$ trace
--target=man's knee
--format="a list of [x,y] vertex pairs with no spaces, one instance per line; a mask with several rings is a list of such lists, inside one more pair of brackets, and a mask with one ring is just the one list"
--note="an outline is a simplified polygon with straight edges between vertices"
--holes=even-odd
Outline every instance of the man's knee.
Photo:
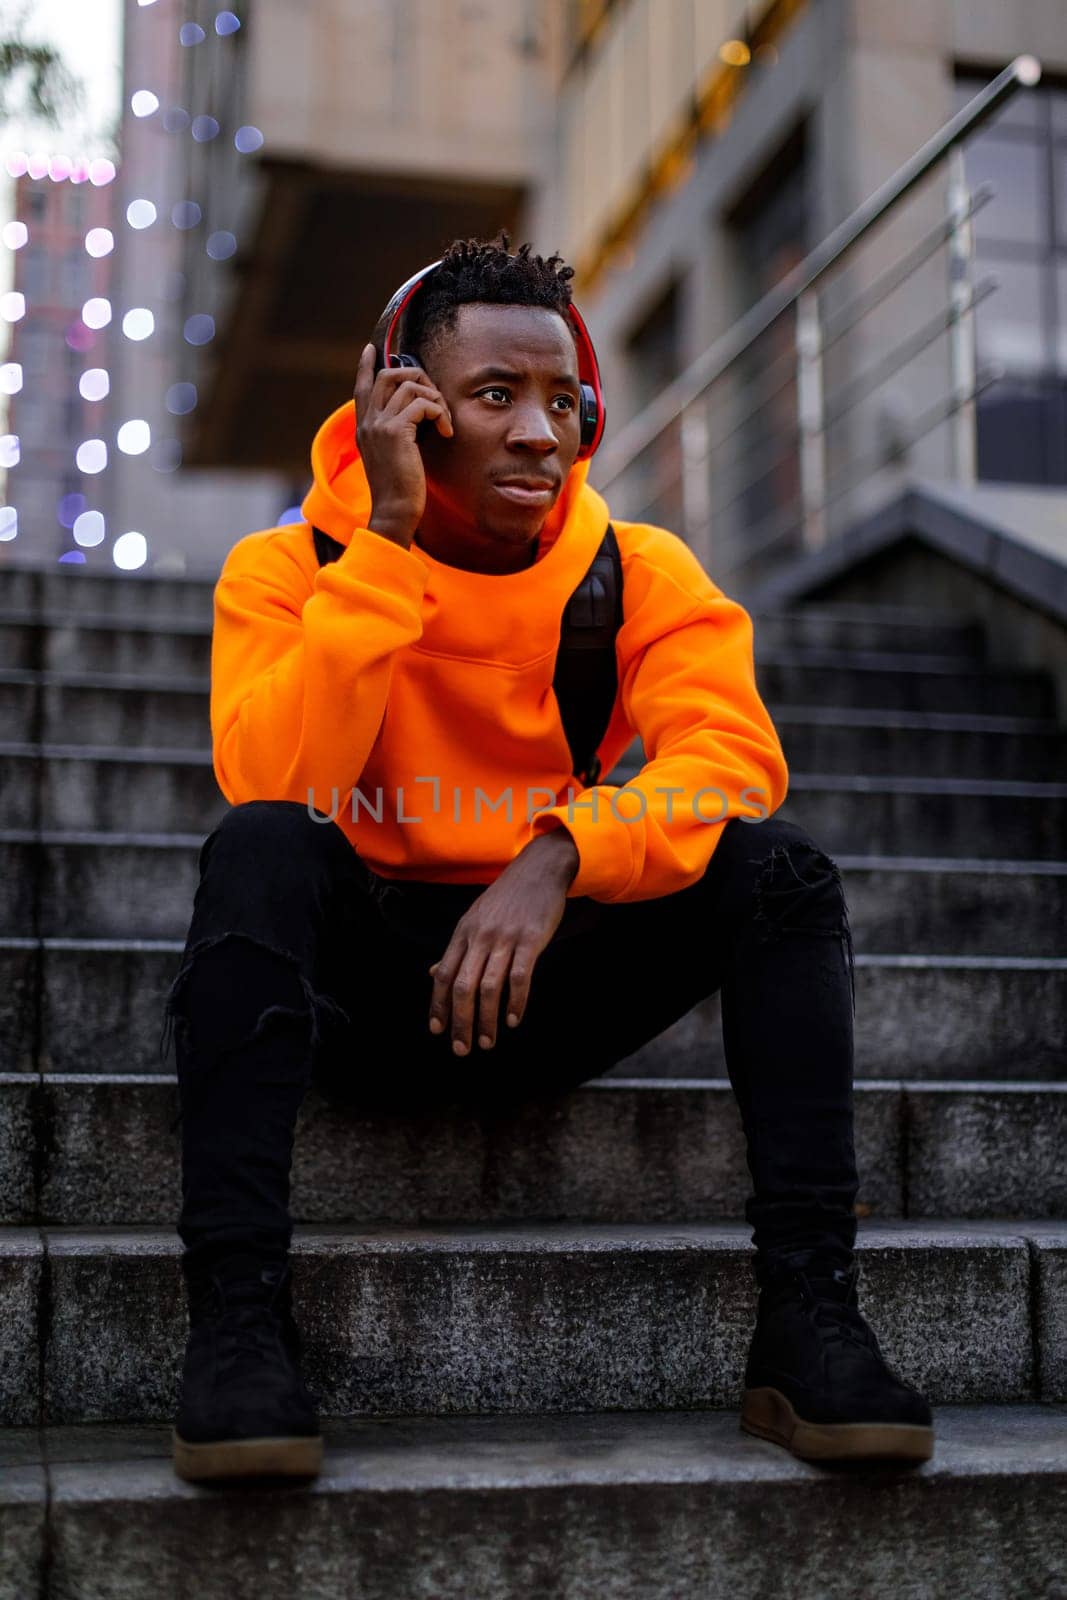
[[307,859],[324,853],[342,860],[354,854],[348,840],[337,824],[324,816],[314,815],[300,802],[280,800],[251,800],[230,807],[200,849],[200,872],[220,846],[226,855],[234,855],[279,867],[292,863],[306,864]]
[[769,940],[796,926],[841,934],[848,931],[848,912],[840,868],[803,827],[775,816],[755,823],[732,819],[724,829],[716,850],[720,874],[724,869],[744,875],[750,887],[757,930]]

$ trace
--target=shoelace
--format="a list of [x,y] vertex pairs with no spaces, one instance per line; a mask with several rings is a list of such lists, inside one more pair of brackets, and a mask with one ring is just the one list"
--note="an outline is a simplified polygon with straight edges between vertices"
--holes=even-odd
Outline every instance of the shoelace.
[[263,1306],[244,1305],[228,1308],[218,1320],[216,1334],[220,1365],[227,1368],[232,1367],[245,1355],[260,1358],[275,1355],[278,1346],[280,1331],[274,1318]]
[[816,1299],[812,1306],[812,1316],[817,1325],[825,1331],[829,1341],[845,1344],[851,1344],[876,1354],[871,1332],[857,1308],[830,1300]]

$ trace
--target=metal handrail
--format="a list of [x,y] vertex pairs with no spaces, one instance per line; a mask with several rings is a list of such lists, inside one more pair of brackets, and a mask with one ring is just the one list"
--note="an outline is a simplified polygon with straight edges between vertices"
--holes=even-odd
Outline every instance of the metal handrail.
[[[821,347],[823,357],[866,316],[898,288],[943,245],[959,222],[968,220],[994,197],[992,185],[985,184],[977,188],[958,218],[945,219],[928,233],[905,257],[877,277],[868,288],[827,319],[823,326]],[[758,382],[763,385],[744,410],[732,410],[730,427],[707,441],[708,455],[718,450],[775,399],[788,390],[796,381],[795,353],[789,349],[776,356],[759,375]],[[777,367],[784,369],[784,375],[768,387],[765,382]],[[976,302],[962,304],[959,314],[973,307]],[[828,421],[841,413],[828,410]],[[742,450],[740,460],[752,452]]]
[[[726,562],[718,575],[725,581],[742,565],[754,556],[763,556],[788,533],[799,527],[804,519],[801,497],[797,495],[789,504],[777,508],[746,533],[745,546],[733,563]],[[989,363],[978,373],[973,387],[965,393],[948,395],[937,401],[921,414],[900,440],[900,449],[905,450],[933,427],[946,420],[977,399],[1002,376],[1002,370],[996,363]],[[871,455],[855,462],[828,487],[824,503],[829,506],[857,487],[878,466],[878,457]],[[771,531],[760,535],[767,527]]]
[[596,456],[596,487],[602,493],[674,422],[797,301],[832,268],[838,265],[879,222],[957,146],[990,118],[997,109],[1021,87],[1033,87],[1041,78],[1041,64],[1032,55],[1020,55],[962,108],[897,171],[726,332],[673,381]]

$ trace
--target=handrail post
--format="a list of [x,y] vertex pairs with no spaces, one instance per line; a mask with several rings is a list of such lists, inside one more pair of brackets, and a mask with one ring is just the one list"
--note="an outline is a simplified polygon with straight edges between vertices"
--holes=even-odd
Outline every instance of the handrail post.
[[973,271],[974,261],[973,225],[969,214],[970,196],[967,184],[962,150],[957,146],[949,154],[947,199],[948,213],[952,226],[948,241],[949,298],[953,316],[949,326],[949,351],[952,392],[958,403],[952,422],[952,468],[955,480],[963,484],[974,484],[977,475],[976,404],[973,397],[977,372]]
[[821,324],[818,291],[811,287],[800,294],[796,302],[797,402],[799,433],[799,457],[801,501],[803,516],[803,541],[806,549],[820,548],[826,541],[825,499],[826,493],[826,446]]

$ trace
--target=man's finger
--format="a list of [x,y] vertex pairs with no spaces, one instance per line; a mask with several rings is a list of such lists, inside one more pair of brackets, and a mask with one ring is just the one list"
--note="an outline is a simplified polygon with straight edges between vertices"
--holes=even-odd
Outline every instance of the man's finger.
[[463,950],[453,950],[451,943],[442,958],[431,970],[434,980],[429,1012],[429,1023],[431,1031],[438,1034],[443,1033],[448,1026],[451,1014],[451,984],[454,971],[458,966]]
[[354,393],[357,411],[357,418],[361,418],[365,411],[374,380],[374,346],[371,342],[363,347],[358,365]]
[[421,382],[414,382],[409,379],[399,386],[381,407],[381,414],[383,418],[395,417],[403,414],[409,406],[419,400],[427,400],[440,408],[440,413],[447,421],[451,430],[451,416],[443,397],[434,385],[428,380]]
[[510,969],[506,1022],[509,1027],[516,1027],[521,1021],[526,1009],[536,954],[521,946],[516,952]]
[[452,1016],[453,1006],[452,987],[466,953],[468,941],[466,935],[454,933],[442,957],[431,969],[433,977],[433,985],[429,1013],[431,1032],[442,1033],[448,1026]]
[[470,1053],[475,1010],[484,969],[489,953],[487,949],[470,945],[461,965],[452,982],[451,995],[451,1029],[453,1050],[456,1054],[465,1055]]
[[478,1022],[478,1045],[484,1049],[491,1049],[495,1043],[501,996],[512,953],[510,949],[498,949],[489,960],[484,972],[479,991]]

